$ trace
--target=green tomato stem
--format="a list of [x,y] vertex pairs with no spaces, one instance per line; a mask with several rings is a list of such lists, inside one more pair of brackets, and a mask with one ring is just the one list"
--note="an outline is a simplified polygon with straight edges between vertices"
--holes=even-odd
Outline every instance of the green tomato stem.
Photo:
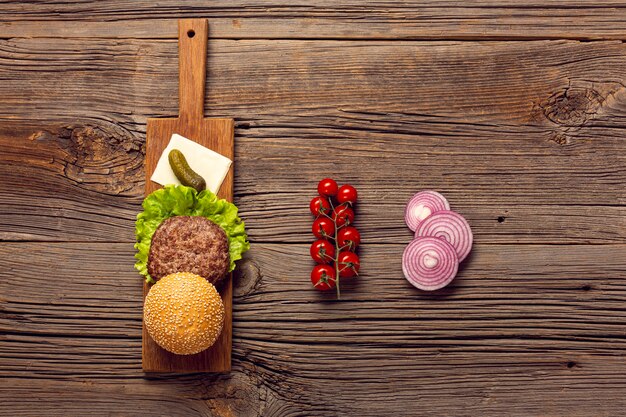
[[340,297],[340,282],[339,269],[338,258],[339,252],[338,237],[337,224],[335,220],[333,220],[335,232],[334,233],[335,253],[334,264],[335,264],[336,280],[337,298],[339,301]]
[[[335,252],[335,256],[333,260],[334,262],[336,277],[336,285],[337,299],[340,300],[340,280],[339,271],[338,258],[339,252],[341,248],[339,248],[338,240],[338,236],[337,223],[335,219],[323,212],[321,213],[333,221],[334,229],[334,236]],[[334,212],[334,205],[332,201],[332,197],[328,196],[328,200],[331,207],[331,213]]]

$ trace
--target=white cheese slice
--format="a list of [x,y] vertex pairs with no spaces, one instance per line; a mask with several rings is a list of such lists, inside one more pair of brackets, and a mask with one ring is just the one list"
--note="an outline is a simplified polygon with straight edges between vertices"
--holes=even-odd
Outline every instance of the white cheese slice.
[[161,185],[166,185],[170,184],[181,185],[180,181],[178,180],[170,166],[168,158],[169,152],[173,149],[177,149],[182,152],[191,168],[205,179],[207,188],[214,193],[217,193],[229,170],[232,163],[230,159],[178,134],[173,134],[167,146],[160,157],[151,180]]

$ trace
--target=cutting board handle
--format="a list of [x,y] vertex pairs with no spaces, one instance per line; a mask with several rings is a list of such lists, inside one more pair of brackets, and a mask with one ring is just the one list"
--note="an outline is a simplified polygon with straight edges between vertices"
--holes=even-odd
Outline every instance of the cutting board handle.
[[204,106],[208,33],[208,19],[182,19],[178,21],[179,35],[179,106],[180,118],[191,122],[203,120]]

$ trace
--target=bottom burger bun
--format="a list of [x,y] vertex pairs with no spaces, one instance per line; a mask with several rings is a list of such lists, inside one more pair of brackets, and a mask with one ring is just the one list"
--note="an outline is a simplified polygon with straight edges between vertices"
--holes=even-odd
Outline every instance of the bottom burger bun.
[[214,286],[201,276],[186,272],[180,272],[165,276],[153,285],[145,299],[144,306],[144,323],[149,334],[157,344],[166,350],[175,354],[183,355],[196,354],[212,346],[220,335],[223,327],[225,312],[222,300]]

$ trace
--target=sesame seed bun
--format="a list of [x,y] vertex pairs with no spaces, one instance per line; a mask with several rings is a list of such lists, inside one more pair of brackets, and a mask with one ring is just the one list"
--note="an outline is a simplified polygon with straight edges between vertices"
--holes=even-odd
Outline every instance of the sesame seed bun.
[[145,299],[144,306],[144,323],[149,334],[158,345],[172,353],[183,355],[196,354],[212,346],[220,335],[223,326],[225,313],[223,302],[215,287],[201,276],[187,272],[180,272],[165,276],[153,285]]

